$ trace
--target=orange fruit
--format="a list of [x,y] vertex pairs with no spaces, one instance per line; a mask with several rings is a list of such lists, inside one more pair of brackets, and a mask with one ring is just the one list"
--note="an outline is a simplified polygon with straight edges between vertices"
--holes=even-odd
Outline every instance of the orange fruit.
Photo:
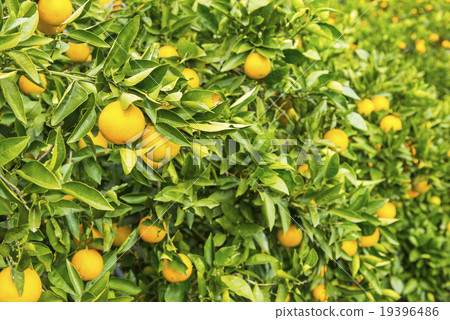
[[96,250],[92,249],[84,249],[76,252],[71,261],[83,281],[89,281],[94,279],[98,277],[102,272],[104,263],[102,257]]
[[39,74],[41,80],[44,85],[44,87],[38,86],[23,75],[22,74],[19,78],[18,84],[21,91],[26,95],[30,93],[42,93],[46,90],[47,84],[46,78],[44,74],[40,73],[42,74]]
[[414,191],[415,191],[421,194],[425,193],[429,191],[430,187],[428,184],[428,181],[423,178],[421,178],[416,182],[414,183],[413,187]]
[[42,283],[40,278],[37,272],[33,269],[29,268],[24,271],[24,278],[22,295],[20,296],[17,288],[15,284],[11,275],[11,268],[7,267],[2,271],[0,273],[0,302],[37,302],[41,296],[42,290]]
[[39,20],[48,25],[54,26],[58,26],[68,19],[72,14],[73,10],[72,4],[70,0],[39,0],[38,6]]
[[294,38],[295,44],[295,46],[300,49],[304,46],[303,45],[300,37],[296,37]]
[[183,254],[179,254],[179,256],[184,264],[185,264],[187,268],[184,273],[176,270],[172,267],[167,259],[164,259],[163,262],[162,274],[164,278],[168,281],[172,283],[182,282],[188,279],[192,273],[193,267],[192,263],[189,258],[185,255]]
[[416,191],[412,189],[409,189],[406,194],[407,194],[407,196],[411,198],[415,198],[419,196],[419,193]]
[[167,46],[161,46],[159,49],[159,57],[162,58],[168,58],[176,56],[179,56],[179,54],[175,48],[169,45],[165,45]]
[[429,35],[429,40],[432,42],[437,42],[439,39],[439,35],[435,33],[433,33]]
[[406,43],[402,41],[402,42],[399,43],[399,47],[402,51],[403,50],[407,47],[407,44]]
[[[87,135],[89,136],[94,144],[95,145],[102,147],[106,149],[108,148],[108,142],[103,136],[101,133],[102,132],[98,132],[97,136],[94,137],[92,133],[90,131]],[[86,147],[86,143],[83,138],[78,142],[80,149]]]
[[320,276],[320,277],[324,277],[324,276],[327,271],[327,267],[328,266],[324,265],[321,267]]
[[82,63],[87,62],[90,56],[90,49],[87,43],[76,43],[68,42],[69,48],[65,53],[70,60],[75,63]]
[[282,228],[278,229],[277,236],[278,240],[283,246],[288,247],[294,247],[298,246],[301,242],[303,237],[302,230],[297,228],[295,225],[290,225],[286,233],[284,233]]
[[253,52],[248,55],[244,63],[244,70],[247,76],[253,79],[261,79],[266,77],[270,73],[271,69],[271,61],[267,58],[256,52]]
[[318,301],[322,302],[326,302],[329,296],[326,293],[326,289],[324,285],[320,284],[313,289],[313,290],[312,294],[315,300]]
[[353,240],[349,241],[343,241],[341,247],[341,248],[348,256],[353,257],[356,253],[358,248],[358,244],[356,240]]
[[[93,227],[91,230],[92,234],[92,236],[91,234],[92,239],[88,239],[86,240],[86,244],[89,248],[99,250],[103,250],[103,246],[99,245],[92,245],[92,240],[99,239],[103,239],[103,236],[97,228]],[[74,243],[77,248],[80,246],[80,240],[79,240],[74,237],[73,238]],[[80,239],[82,232],[83,234],[83,226],[81,223],[79,226],[79,237]]]
[[142,219],[141,219],[138,231],[139,231],[139,234],[143,241],[150,243],[158,243],[162,241],[166,235],[166,231],[167,229],[166,224],[164,220],[163,221],[164,230],[161,229],[155,225],[147,226],[146,226],[142,224],[145,220],[150,219],[151,219],[151,216],[149,216]]
[[374,111],[374,103],[369,99],[365,99],[358,102],[357,109],[358,113],[363,114],[367,116]]
[[372,235],[366,236],[361,236],[361,239],[360,244],[361,242],[361,247],[371,247],[378,243],[380,235],[379,230],[377,227]]
[[382,96],[376,96],[372,98],[372,100],[374,108],[373,110],[376,112],[380,111],[381,110],[388,110],[390,106],[389,101],[386,97]]
[[118,226],[117,223],[113,223],[113,228],[116,234],[113,241],[113,245],[117,247],[120,247],[126,240],[131,233],[132,231],[130,227],[128,225]]
[[196,88],[200,87],[200,79],[197,73],[197,72],[192,69],[188,68],[186,68],[182,71],[181,72],[183,75],[188,81],[187,80],[188,85],[192,88]]
[[349,140],[347,135],[343,130],[339,129],[333,129],[329,131],[324,135],[324,139],[329,141],[333,143],[333,144],[340,149],[336,150],[340,153],[341,153],[347,150],[349,144]]
[[387,115],[381,120],[380,124],[380,128],[386,133],[390,131],[391,129],[395,132],[401,130],[402,128],[402,124],[401,120],[397,117],[392,115]]
[[394,219],[396,215],[396,208],[394,204],[390,202],[386,202],[377,212],[377,215],[379,219]]
[[145,118],[141,110],[132,103],[125,111],[122,107],[120,101],[116,101],[107,105],[102,111],[98,120],[98,127],[103,136],[109,141],[115,144],[120,144],[131,143],[138,139],[143,133],[145,126]]
[[141,141],[141,147],[145,149],[146,148],[155,147],[149,151],[149,152],[142,156],[143,160],[148,163],[148,159],[149,161],[158,163],[160,162],[164,163],[169,161],[175,157],[180,151],[180,146],[173,143],[165,138],[159,133],[156,130],[154,126],[148,125],[144,131]]
[[65,24],[61,26],[54,26],[47,24],[40,20],[39,21],[37,26],[37,30],[47,35],[54,35],[58,32],[62,32],[66,27],[66,25]]
[[[121,6],[122,1],[121,0],[117,0],[113,2],[113,10],[118,10],[122,7]],[[104,4],[103,8],[106,8],[111,2],[111,0],[99,0],[100,3]]]

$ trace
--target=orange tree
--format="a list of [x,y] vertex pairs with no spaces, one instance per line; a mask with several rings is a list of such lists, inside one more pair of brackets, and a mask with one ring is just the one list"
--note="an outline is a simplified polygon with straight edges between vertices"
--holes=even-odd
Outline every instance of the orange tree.
[[[444,255],[449,243],[444,233],[448,223],[445,169],[433,165],[448,157],[441,120],[448,116],[448,105],[435,99],[434,88],[399,53],[387,54],[370,46],[380,41],[349,27],[375,3],[360,3],[337,12],[341,5],[322,0],[304,1],[87,1],[10,1],[0,2],[3,17],[0,21],[0,103],[2,107],[0,153],[0,243],[0,285],[9,287],[0,301],[298,301],[447,300],[449,291],[438,286],[449,273]],[[430,146],[431,137],[446,150]],[[423,119],[431,120],[431,125],[422,126]]]

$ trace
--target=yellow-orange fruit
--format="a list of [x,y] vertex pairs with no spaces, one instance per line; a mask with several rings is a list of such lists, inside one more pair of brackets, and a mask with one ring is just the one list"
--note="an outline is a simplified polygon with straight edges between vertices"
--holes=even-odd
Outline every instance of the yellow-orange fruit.
[[341,153],[347,150],[349,144],[349,140],[347,135],[343,130],[339,129],[333,129],[329,131],[324,135],[324,139],[329,141],[333,143],[333,144],[340,149],[336,150],[340,153]]
[[179,254],[179,256],[184,264],[185,264],[187,268],[184,273],[176,270],[172,267],[167,259],[164,259],[163,262],[162,274],[164,278],[168,281],[172,283],[182,282],[188,279],[192,273],[193,267],[192,263],[189,258],[185,255],[183,254]]
[[39,74],[41,80],[45,87],[41,87],[35,84],[23,75],[19,77],[19,79],[18,84],[21,91],[26,95],[30,94],[31,93],[43,93],[46,89],[47,85],[47,81],[45,75],[43,74]]
[[298,246],[301,242],[303,237],[302,230],[298,228],[294,225],[290,225],[286,233],[284,233],[282,228],[278,229],[277,236],[278,240],[283,246],[288,247],[294,247]]
[[267,58],[256,52],[253,52],[248,55],[244,63],[244,70],[247,75],[248,76],[253,79],[261,79],[266,77],[270,73],[271,69],[271,61]]
[[378,218],[383,219],[394,219],[396,215],[396,208],[394,204],[390,202],[386,202],[379,210],[378,208],[377,214]]
[[356,240],[351,240],[353,241],[343,241],[341,247],[341,248],[345,253],[351,257],[353,257],[356,253],[358,248],[358,244]]
[[361,236],[361,239],[360,244],[361,242],[361,247],[371,247],[378,243],[380,235],[379,230],[377,227],[372,235],[366,236]]
[[22,295],[20,295],[11,275],[11,268],[7,267],[2,271],[0,273],[0,302],[37,302],[41,296],[42,290],[42,283],[40,278],[36,271],[30,268],[26,269],[24,272],[23,288]]
[[139,228],[138,230],[139,234],[143,241],[150,243],[158,243],[162,241],[166,235],[166,231],[167,229],[165,221],[163,221],[164,230],[163,230],[158,227],[154,225],[148,226],[143,225],[143,222],[148,219],[151,219],[151,216],[150,216],[143,218],[140,222]]
[[90,249],[84,249],[76,252],[71,261],[83,281],[89,281],[94,279],[98,277],[101,273],[103,269],[104,262],[102,257],[96,250]]

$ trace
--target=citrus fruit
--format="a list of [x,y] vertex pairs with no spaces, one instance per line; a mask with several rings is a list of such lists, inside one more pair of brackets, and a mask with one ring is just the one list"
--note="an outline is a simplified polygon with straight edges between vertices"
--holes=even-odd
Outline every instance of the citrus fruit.
[[[103,250],[103,246],[99,245],[92,245],[92,241],[96,239],[103,239],[103,236],[97,228],[93,227],[91,230],[92,234],[91,235],[92,239],[88,239],[86,240],[86,244],[89,248],[99,250]],[[80,240],[79,240],[74,237],[73,238],[74,243],[77,248],[80,246]],[[83,232],[83,226],[81,223],[79,226],[79,238],[80,238]]]
[[180,146],[173,143],[165,138],[159,133],[156,130],[154,126],[148,125],[144,131],[143,136],[141,140],[141,148],[149,148],[154,147],[149,152],[142,156],[144,161],[149,160],[153,162],[167,162],[174,158],[178,154],[180,150]]
[[46,89],[47,85],[47,81],[45,75],[43,74],[39,74],[41,80],[44,85],[44,87],[38,86],[23,75],[22,74],[19,78],[18,84],[21,91],[26,95],[30,93],[43,93]]
[[102,111],[98,120],[98,127],[103,136],[109,141],[115,144],[119,144],[132,143],[140,137],[145,127],[145,118],[141,110],[132,103],[125,111],[122,107],[120,101],[116,101],[107,105]]
[[301,49],[303,46],[302,42],[300,37],[295,37],[294,39],[294,43],[297,48]]
[[365,99],[363,100],[358,102],[357,109],[358,113],[366,115],[366,116],[373,112],[374,108],[374,103],[369,99]]
[[390,202],[386,202],[379,210],[378,208],[377,214],[378,218],[383,219],[394,219],[396,215],[396,208],[394,204]]
[[376,96],[372,98],[373,105],[374,107],[373,111],[377,112],[381,110],[388,110],[390,106],[389,101],[386,97],[382,96]]
[[266,77],[270,73],[271,69],[271,61],[267,58],[256,52],[253,52],[248,55],[244,63],[244,70],[247,76],[253,79],[261,79]]
[[295,225],[290,225],[286,233],[284,233],[282,228],[278,229],[277,236],[278,240],[283,246],[288,247],[294,247],[298,246],[301,242],[303,237],[302,230],[297,228]]
[[90,50],[89,46],[85,43],[76,43],[68,42],[69,48],[65,53],[72,62],[77,63],[82,63],[86,62],[89,58],[90,54]]
[[437,206],[440,206],[441,204],[441,198],[437,196],[433,196],[432,198],[431,196],[430,203],[431,203]]
[[431,42],[437,42],[439,39],[439,35],[435,33],[431,33],[433,34],[430,34],[429,39]]
[[168,58],[176,56],[180,56],[175,48],[169,45],[165,45],[167,46],[161,46],[159,49],[159,57],[162,58]]
[[192,69],[188,68],[186,68],[180,73],[182,73],[184,77],[188,80],[187,82],[190,87],[192,88],[196,88],[200,87],[200,79],[197,73],[197,72]]
[[7,267],[2,271],[0,273],[0,302],[37,302],[41,296],[42,290],[42,283],[40,278],[37,272],[33,269],[29,268],[24,271],[23,288],[21,297],[17,288],[13,280],[11,273],[11,268]]
[[72,14],[73,10],[72,4],[70,0],[39,0],[38,6],[39,20],[49,25],[54,26],[58,26],[68,19]]
[[324,276],[327,271],[327,266],[325,265],[324,264],[321,268],[320,273],[320,277],[324,277]]
[[402,124],[401,120],[397,117],[392,115],[387,115],[381,120],[380,124],[380,128],[386,133],[390,131],[391,129],[395,132],[401,130],[402,128]]
[[361,246],[362,247],[371,247],[378,243],[378,242],[380,235],[379,230],[380,229],[376,228],[373,234],[368,236],[361,236],[361,242],[360,240]]
[[[92,133],[90,131],[87,135],[89,136],[94,144],[95,145],[105,148],[105,149],[108,148],[108,142],[103,136],[101,133],[102,132],[98,132],[97,136],[94,137]],[[86,143],[83,138],[78,142],[80,149],[86,147]]]
[[279,119],[280,123],[281,123],[284,125],[288,125],[289,123],[289,119],[293,119],[293,120],[297,121],[301,118],[300,117],[293,107],[284,112],[287,114],[285,116],[283,113]]
[[113,223],[113,228],[116,234],[113,241],[113,245],[117,247],[120,247],[126,240],[131,233],[132,231],[130,227],[128,225],[118,226],[117,223]]
[[349,144],[349,140],[347,135],[343,130],[339,129],[334,129],[330,130],[324,135],[324,139],[329,141],[333,143],[335,147],[336,147],[340,148],[337,150],[340,154],[341,153],[347,150]]
[[61,26],[54,26],[47,24],[40,20],[39,21],[37,26],[37,30],[47,35],[54,35],[58,32],[62,32],[66,27],[67,25],[65,24]]
[[413,198],[415,198],[419,196],[420,194],[416,191],[412,189],[409,189],[406,193],[408,197]]
[[167,229],[166,224],[164,220],[163,221],[164,230],[161,229],[155,225],[148,226],[144,225],[143,224],[144,221],[149,219],[150,221],[151,217],[152,216],[148,216],[141,219],[139,227],[139,234],[143,241],[150,243],[158,243],[162,241],[166,235],[166,231]]
[[406,43],[402,41],[402,42],[399,43],[399,47],[402,51],[403,50],[407,47],[407,44]]
[[324,285],[320,284],[313,289],[313,290],[312,294],[315,300],[318,301],[322,302],[326,302],[329,296],[326,293],[326,289]]
[[83,281],[89,281],[98,277],[101,273],[103,269],[103,265],[104,265],[102,256],[94,249],[84,249],[76,252],[71,261]]
[[353,240],[349,241],[343,241],[341,247],[341,248],[348,256],[353,257],[356,253],[358,248],[358,244],[356,240]]
[[[122,1],[121,0],[117,0],[113,2],[113,10],[118,10],[122,7],[121,6]],[[105,8],[113,1],[111,0],[99,0],[100,3],[104,4],[103,8]]]
[[414,191],[415,191],[421,194],[425,193],[429,191],[430,187],[428,184],[428,181],[422,178],[415,182],[413,186]]
[[187,256],[183,254],[179,254],[179,256],[184,264],[185,264],[187,268],[184,273],[176,270],[172,267],[167,259],[164,259],[163,262],[162,274],[164,278],[168,281],[173,283],[182,282],[188,279],[192,273],[193,266],[191,261],[190,260]]

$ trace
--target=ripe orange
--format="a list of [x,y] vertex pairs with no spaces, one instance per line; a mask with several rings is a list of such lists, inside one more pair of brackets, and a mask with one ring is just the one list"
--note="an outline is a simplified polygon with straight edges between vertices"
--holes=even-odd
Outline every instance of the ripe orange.
[[439,39],[439,35],[435,33],[433,33],[429,35],[429,40],[432,42],[437,42]]
[[145,220],[150,219],[151,219],[151,216],[149,216],[144,218],[140,221],[139,230],[139,234],[143,241],[150,243],[158,243],[162,241],[166,235],[166,231],[167,229],[166,224],[164,220],[163,221],[164,230],[161,229],[155,225],[147,226],[146,226],[142,224]]
[[58,32],[62,32],[66,27],[67,25],[65,24],[61,26],[54,26],[47,24],[40,20],[39,21],[37,26],[37,30],[47,35],[54,35]]
[[379,230],[377,227],[372,235],[366,236],[361,236],[361,239],[360,244],[361,242],[361,247],[371,247],[378,243],[380,235]]
[[[99,250],[103,250],[103,246],[99,245],[92,245],[92,240],[99,239],[103,239],[103,236],[97,228],[93,227],[91,230],[92,234],[92,239],[88,239],[86,240],[86,244],[89,248]],[[74,243],[77,248],[80,247],[80,240],[79,240],[74,237],[73,238]],[[80,238],[83,232],[83,226],[81,223],[79,226],[79,238]]]
[[144,131],[141,141],[141,147],[146,148],[155,147],[150,151],[142,156],[143,160],[147,162],[148,160],[159,163],[160,162],[164,163],[169,161],[175,157],[180,151],[180,146],[173,143],[165,138],[159,133],[156,130],[154,126],[148,125]]
[[141,110],[132,103],[125,111],[122,107],[120,101],[115,101],[106,106],[102,111],[99,117],[98,122],[99,129],[103,136],[109,141],[115,144],[120,144],[131,143],[138,139],[143,133],[145,126],[145,118]]
[[409,189],[406,193],[408,197],[413,198],[415,198],[419,196],[420,194],[416,191],[412,189]]
[[167,46],[161,46],[159,49],[159,57],[162,58],[168,58],[176,56],[179,56],[179,54],[175,48],[169,45],[165,45]]
[[367,116],[374,111],[374,104],[371,100],[366,98],[366,99],[359,101],[357,107],[358,113],[363,114]]
[[104,262],[102,257],[96,250],[92,249],[86,249],[76,252],[71,261],[75,268],[78,272],[82,280],[89,281],[98,277],[101,273],[103,269]]
[[253,79],[261,79],[266,77],[270,73],[271,69],[271,61],[267,58],[256,52],[253,52],[248,55],[244,63],[244,70],[247,76]]
[[303,237],[302,230],[297,228],[295,225],[290,225],[286,233],[284,233],[282,228],[278,229],[277,236],[278,240],[283,246],[288,247],[294,247],[298,246],[301,242]]
[[337,152],[341,153],[347,150],[349,144],[349,140],[347,135],[343,130],[339,129],[333,129],[329,131],[324,135],[324,139],[329,141],[333,143],[338,148]]
[[87,62],[90,56],[90,49],[87,43],[76,43],[68,42],[69,48],[65,53],[72,62],[77,63],[82,63]]
[[377,212],[377,215],[379,219],[394,219],[396,215],[396,208],[394,204],[390,202],[386,202]]
[[72,4],[70,0],[39,0],[38,7],[39,16],[39,20],[49,25],[54,26],[58,26],[68,19],[72,15],[73,11]]
[[15,284],[11,275],[11,268],[7,267],[2,271],[0,273],[0,302],[37,302],[41,296],[42,290],[42,283],[40,278],[36,271],[30,268],[26,269],[24,272],[24,279],[22,295],[20,296],[17,288]]
[[41,87],[35,84],[23,75],[22,74],[19,78],[18,84],[21,91],[26,95],[30,93],[43,93],[46,89],[47,85],[47,81],[45,75],[43,74],[39,74],[41,80],[45,87]]
[[406,43],[402,41],[402,42],[399,43],[399,47],[402,51],[403,50],[407,47],[407,44]]
[[303,45],[300,37],[296,37],[294,38],[295,44],[295,46],[300,49],[304,46]]
[[414,183],[413,187],[414,191],[415,191],[421,194],[428,192],[430,188],[429,184],[428,186],[428,181],[421,177],[418,181]]
[[192,88],[196,88],[200,87],[200,79],[197,73],[197,72],[192,69],[188,68],[186,68],[180,73],[182,73],[184,77],[188,80],[187,82],[190,87]]
[[[94,144],[95,145],[105,148],[105,149],[108,148],[108,142],[103,136],[101,133],[102,132],[98,132],[97,136],[94,137],[92,133],[90,131],[87,135],[89,136]],[[80,149],[86,147],[86,143],[83,138],[78,142]]]
[[353,241],[343,241],[342,244],[341,248],[345,253],[351,257],[353,257],[356,253],[358,248],[358,244],[356,240],[351,240]]
[[388,110],[390,106],[389,101],[386,97],[382,96],[376,96],[372,98],[372,100],[374,107],[374,111],[377,112],[381,110]]
[[131,233],[132,231],[130,227],[128,225],[118,226],[117,223],[113,223],[113,228],[116,233],[113,243],[114,246],[119,247],[123,244]]
[[326,289],[324,285],[320,284],[313,289],[313,290],[312,294],[315,300],[318,301],[323,302],[327,302],[329,295],[326,294]]
[[381,120],[380,124],[380,128],[386,133],[390,131],[391,129],[395,132],[401,130],[402,128],[402,124],[401,120],[397,117],[392,115],[387,115]]
[[[121,6],[122,1],[121,0],[117,0],[113,2],[113,10],[118,10],[122,7]],[[104,4],[103,8],[106,8],[109,4],[110,2],[111,4],[111,0],[99,0],[100,3]]]
[[321,267],[320,276],[320,277],[324,277],[324,276],[327,271],[327,267],[328,266],[324,265]]
[[163,262],[162,274],[164,278],[168,281],[173,283],[182,282],[188,279],[192,273],[193,267],[192,263],[189,258],[185,255],[183,254],[179,254],[179,256],[184,264],[185,264],[187,268],[184,273],[180,272],[176,270],[172,267],[167,259],[164,259]]

